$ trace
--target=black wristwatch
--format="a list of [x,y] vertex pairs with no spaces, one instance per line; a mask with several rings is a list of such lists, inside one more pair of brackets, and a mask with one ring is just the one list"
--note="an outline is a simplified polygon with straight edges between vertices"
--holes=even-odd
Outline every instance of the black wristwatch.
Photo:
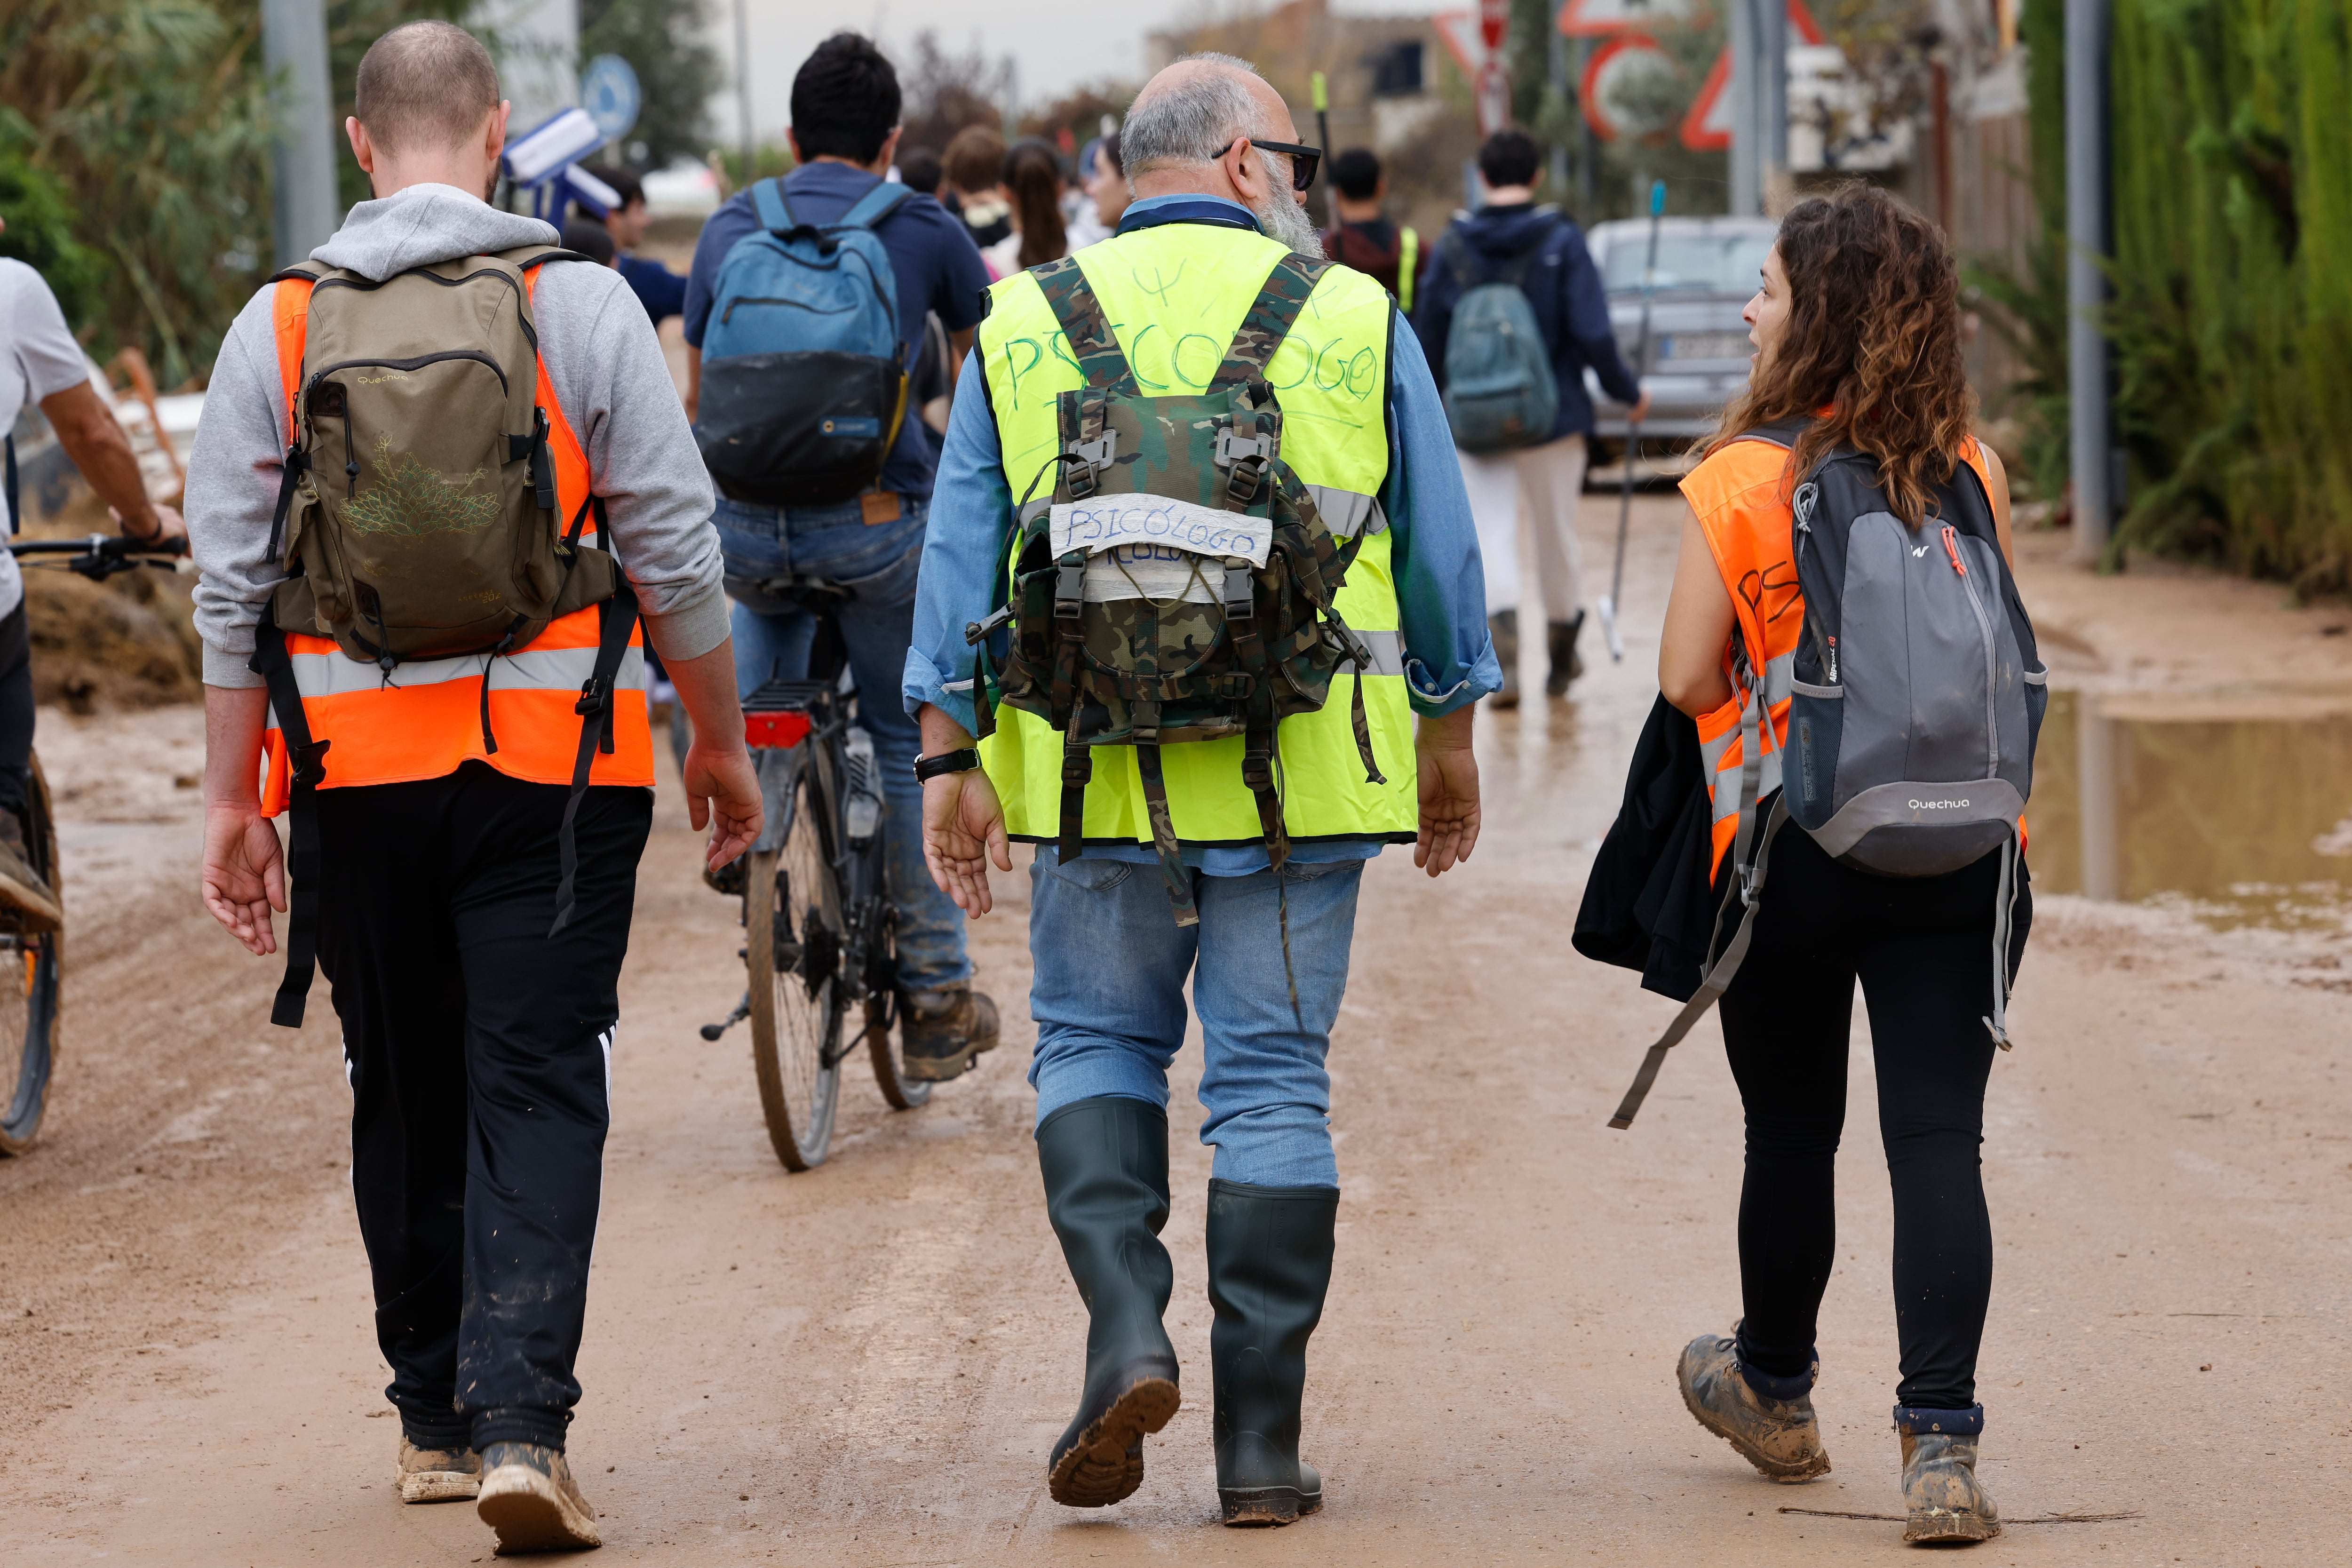
[[913,773],[919,782],[946,774],[975,770],[982,766],[982,760],[976,749],[967,747],[931,757],[918,757],[913,765]]

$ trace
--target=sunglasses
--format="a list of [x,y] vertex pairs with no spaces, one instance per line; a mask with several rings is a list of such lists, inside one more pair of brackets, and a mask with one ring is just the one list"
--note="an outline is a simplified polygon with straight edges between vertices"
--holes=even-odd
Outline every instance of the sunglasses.
[[1212,161],[1220,160],[1242,141],[1248,140],[1252,147],[1260,151],[1286,154],[1291,158],[1291,182],[1295,193],[1304,193],[1311,187],[1318,169],[1322,150],[1318,148],[1244,138],[1236,138],[1213,153]]

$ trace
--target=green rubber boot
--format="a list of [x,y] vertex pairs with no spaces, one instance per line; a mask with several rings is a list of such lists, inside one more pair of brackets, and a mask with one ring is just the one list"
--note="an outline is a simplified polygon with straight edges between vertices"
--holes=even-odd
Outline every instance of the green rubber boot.
[[1332,1267],[1338,1189],[1322,1187],[1276,1188],[1217,1180],[1210,1182],[1207,1237],[1209,1289],[1213,1307],[1213,1429],[1221,1506],[1226,1525],[1286,1525],[1323,1506],[1321,1477],[1299,1458],[1306,1347],[1322,1312]]
[[1105,1507],[1134,1493],[1143,1476],[1142,1438],[1162,1429],[1180,1405],[1177,1357],[1161,1321],[1172,1289],[1172,1264],[1158,1236],[1169,1215],[1168,1131],[1164,1110],[1125,1097],[1102,1097],[1072,1103],[1052,1113],[1035,1132],[1049,1218],[1061,1243],[1067,1266],[1090,1314],[1085,1384],[1077,1415],[1055,1446],[1049,1463],[1049,1492],[1055,1501],[1072,1507]]

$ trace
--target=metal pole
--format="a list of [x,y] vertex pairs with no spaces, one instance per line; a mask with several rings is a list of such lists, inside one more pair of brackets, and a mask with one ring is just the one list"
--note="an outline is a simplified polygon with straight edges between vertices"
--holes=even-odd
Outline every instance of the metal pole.
[[273,153],[273,224],[276,263],[280,268],[304,259],[337,230],[341,215],[337,190],[331,88],[323,0],[262,0],[264,68],[280,82]]
[[1729,213],[1734,216],[1754,216],[1761,211],[1761,166],[1759,58],[1760,44],[1757,0],[1733,0],[1729,6],[1729,40],[1731,68],[1728,88],[1731,100],[1732,141],[1728,154]]
[[1747,0],[1755,6],[1758,79],[1756,103],[1759,134],[1757,179],[1759,207],[1768,207],[1782,199],[1788,163],[1788,97],[1787,85],[1788,10],[1786,0]]
[[2099,319],[2105,290],[2101,263],[2107,252],[2107,107],[2108,0],[2064,0],[2064,122],[2068,237],[2069,382],[2074,548],[2080,556],[2095,561],[2105,550],[2111,523],[2109,380],[2107,347]]
[[751,93],[751,52],[749,39],[747,0],[735,0],[733,8],[736,41],[739,143],[743,170],[742,182],[747,188],[756,178],[754,133]]
[[[1567,37],[1559,30],[1559,16],[1567,0],[1553,0],[1547,12],[1550,24],[1547,43],[1547,73],[1551,106],[1555,110],[1565,110],[1570,101],[1569,53]],[[1549,171],[1553,198],[1563,203],[1570,203],[1569,155],[1564,139],[1553,144],[1549,158]],[[1581,222],[1587,216],[1580,208],[1573,215]]]

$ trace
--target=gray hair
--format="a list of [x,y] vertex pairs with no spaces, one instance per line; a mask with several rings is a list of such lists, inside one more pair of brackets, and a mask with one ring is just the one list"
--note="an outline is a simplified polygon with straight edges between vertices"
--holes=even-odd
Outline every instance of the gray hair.
[[1198,63],[1228,68],[1192,74],[1190,79],[1150,94],[1131,110],[1119,129],[1119,159],[1128,176],[1165,164],[1209,163],[1236,137],[1260,138],[1267,133],[1262,107],[1236,74],[1257,75],[1252,63],[1223,53],[1204,52],[1184,56],[1174,64]]

